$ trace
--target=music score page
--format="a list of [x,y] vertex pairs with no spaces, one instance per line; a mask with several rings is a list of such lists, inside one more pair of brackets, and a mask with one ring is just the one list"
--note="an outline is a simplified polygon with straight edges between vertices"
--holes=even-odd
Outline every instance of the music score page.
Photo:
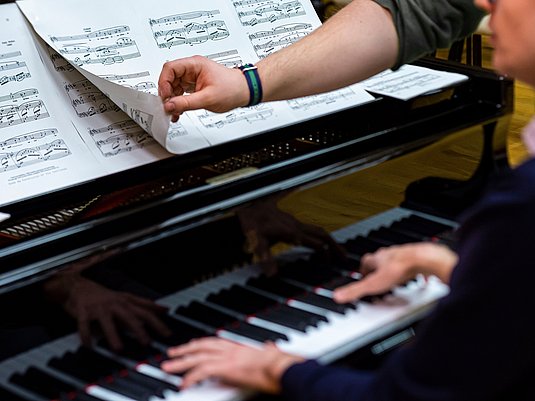
[[[185,112],[175,124],[164,111],[161,99],[157,95],[157,83],[162,66],[166,61],[194,55],[203,55],[229,68],[245,63],[253,63],[306,36],[322,24],[309,0],[212,0],[147,2],[140,0],[93,0],[89,2],[78,0],[20,0],[14,3],[0,5],[0,175],[0,206],[173,156],[280,128],[366,103],[374,99],[367,89],[378,93],[383,76],[327,93],[284,101],[262,103],[256,106],[238,108],[226,113],[215,113],[204,110]],[[450,84],[451,80],[441,77],[399,92],[411,96]],[[387,89],[389,96],[397,96],[391,84]]]

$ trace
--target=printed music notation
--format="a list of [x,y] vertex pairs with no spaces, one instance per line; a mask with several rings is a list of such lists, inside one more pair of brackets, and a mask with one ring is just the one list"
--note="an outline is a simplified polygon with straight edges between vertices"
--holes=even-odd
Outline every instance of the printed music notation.
[[144,71],[142,72],[126,74],[119,74],[99,75],[99,77],[122,85],[123,86],[139,91],[150,93],[157,95],[157,86],[155,82],[151,81],[144,81],[133,83],[129,83],[129,81],[145,77],[150,77],[150,71]]
[[0,129],[11,126],[49,117],[49,114],[43,102],[39,99],[26,102],[19,105],[0,106]]
[[215,113],[207,111],[203,111],[200,115],[197,116],[200,122],[207,128],[222,128],[225,126],[244,121],[248,123],[253,123],[259,121],[264,121],[273,115],[273,110],[268,104],[259,104],[259,105],[246,108],[241,108],[225,113]]
[[212,10],[210,11],[201,11],[191,12],[164,17],[156,19],[149,19],[149,23],[156,43],[159,48],[169,48],[179,45],[189,45],[191,46],[209,41],[215,41],[227,38],[230,34],[225,22],[221,20],[213,20],[215,15],[220,14],[220,10]]
[[88,64],[95,64],[110,65],[123,62],[130,59],[141,57],[138,47],[135,41],[129,37],[131,29],[127,26],[118,26],[116,27],[103,29],[82,34],[62,36],[53,36],[49,38],[53,42],[57,42],[58,48],[58,52],[67,59],[78,66],[82,66]]
[[235,67],[243,64],[243,60],[236,49],[231,50],[210,54],[204,56],[218,63],[228,67]]
[[141,72],[125,74],[117,74],[99,75],[99,77],[108,80],[120,83],[124,82],[131,79],[136,79],[143,78],[151,75],[149,71],[143,71]]
[[295,23],[278,26],[268,31],[259,31],[249,35],[249,39],[251,42],[256,53],[259,58],[264,58],[270,54],[293,43],[312,32],[313,28],[311,24],[305,23]]
[[65,84],[64,89],[68,95],[72,106],[78,116],[82,118],[104,113],[109,112],[116,112],[120,111],[120,108],[88,80],[85,79],[74,83]]
[[22,53],[19,51],[13,51],[15,52],[11,52],[2,54],[0,52],[0,60],[7,59],[9,59],[22,56]]
[[53,160],[65,157],[72,154],[65,142],[60,138],[56,129],[52,128],[32,132],[22,135],[10,138],[0,142],[0,173],[49,160]]
[[243,26],[254,26],[267,23],[271,24],[277,21],[306,15],[306,11],[300,1],[266,0],[244,0],[242,1],[234,1],[233,4],[240,21]]
[[55,71],[67,72],[71,72],[75,69],[73,65],[66,59],[58,53],[52,48],[48,45],[47,44],[47,49],[49,56],[50,59],[54,67]]
[[287,100],[287,102],[291,109],[296,110],[303,111],[308,110],[314,107],[319,105],[323,106],[341,101],[348,101],[357,95],[351,88],[347,87],[338,90],[326,93],[315,95],[313,95],[295,99]]
[[[10,82],[20,82],[26,79],[32,77],[25,62],[21,61],[10,61],[1,63],[0,64],[0,87]],[[19,54],[21,52],[15,52]]]
[[27,89],[1,96],[0,97],[0,102],[8,101],[12,101],[23,100],[30,98],[30,97],[38,95],[39,93],[37,89],[31,88],[33,89]]
[[136,109],[132,108],[125,104],[123,104],[123,111],[127,113],[132,120],[133,120],[143,129],[147,132],[151,134],[152,132],[152,124],[154,116],[146,112]]
[[[384,93],[395,93],[400,92],[420,86],[424,87],[433,81],[441,79],[438,75],[429,73],[430,74],[422,74],[415,71],[402,76],[402,78],[393,75],[391,79],[386,78],[381,80],[377,80],[373,85],[368,85],[367,89],[373,92]],[[385,78],[389,73],[382,73]]]
[[176,123],[171,124],[168,133],[168,139],[171,141],[176,139],[180,137],[184,137],[188,135],[188,132],[180,122],[176,122]]
[[148,146],[157,143],[154,139],[137,124],[131,120],[124,120],[107,126],[95,129],[90,129],[89,133],[94,140],[98,148],[104,157],[111,157],[121,153],[128,152]]

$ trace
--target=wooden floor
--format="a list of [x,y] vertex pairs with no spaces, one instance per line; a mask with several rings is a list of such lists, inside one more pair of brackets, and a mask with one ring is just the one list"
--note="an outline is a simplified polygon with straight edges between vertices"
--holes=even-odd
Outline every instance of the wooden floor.
[[[320,226],[330,232],[379,213],[393,207],[399,206],[404,199],[408,185],[429,176],[440,177],[455,181],[465,181],[470,178],[478,165],[482,144],[481,127],[475,126],[453,134],[435,144],[416,151],[406,156],[386,161],[370,168],[292,193],[278,203],[281,209],[292,214],[301,221]],[[527,154],[520,138],[521,130],[535,114],[535,91],[521,82],[515,82],[515,110],[512,117],[499,122],[498,129],[505,141],[509,162],[513,167],[524,160]],[[483,68],[491,68],[492,49],[483,39]],[[437,52],[437,57],[447,56],[447,48]]]
[[[535,90],[528,85],[517,80],[515,83],[515,110],[510,125],[508,135],[508,155],[510,163],[514,166],[524,160],[527,156],[525,149],[520,136],[523,128],[535,115]],[[492,69],[492,54],[493,50],[489,43],[487,37],[482,36],[482,67]],[[438,57],[447,57],[447,49],[442,49],[437,54]]]

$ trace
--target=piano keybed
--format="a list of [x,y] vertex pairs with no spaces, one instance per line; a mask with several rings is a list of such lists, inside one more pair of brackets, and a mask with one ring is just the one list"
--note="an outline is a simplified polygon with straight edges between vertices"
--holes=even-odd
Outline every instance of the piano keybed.
[[349,254],[349,262],[328,262],[304,248],[296,247],[280,256],[280,271],[274,276],[265,276],[258,266],[248,266],[211,279],[160,299],[158,303],[169,308],[170,313],[166,320],[173,333],[170,338],[155,336],[151,345],[143,346],[132,339],[125,338],[123,352],[117,353],[108,348],[104,340],[95,341],[93,348],[82,347],[76,333],[63,337],[0,363],[0,397],[2,401],[45,400],[72,401],[161,401],[225,401],[246,399],[251,394],[210,380],[186,391],[179,391],[181,376],[166,373],[158,368],[165,355],[165,348],[202,336],[213,335],[256,346],[267,340],[275,342],[282,350],[329,363],[396,332],[421,319],[448,290],[447,286],[435,279],[411,281],[385,294],[342,305],[332,301],[332,290],[338,286],[359,280],[358,261],[362,254],[393,244],[426,240],[448,241],[457,223],[406,209],[396,208],[333,233],[335,240],[343,245]]

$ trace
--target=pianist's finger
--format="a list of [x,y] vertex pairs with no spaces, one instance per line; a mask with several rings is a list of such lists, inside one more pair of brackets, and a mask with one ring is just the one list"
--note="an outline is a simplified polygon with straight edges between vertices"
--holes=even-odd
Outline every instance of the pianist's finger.
[[337,288],[334,292],[333,297],[336,302],[343,303],[354,301],[369,295],[377,295],[385,292],[391,289],[398,282],[392,283],[391,279],[385,279],[384,274],[375,272],[367,276],[360,281]]

